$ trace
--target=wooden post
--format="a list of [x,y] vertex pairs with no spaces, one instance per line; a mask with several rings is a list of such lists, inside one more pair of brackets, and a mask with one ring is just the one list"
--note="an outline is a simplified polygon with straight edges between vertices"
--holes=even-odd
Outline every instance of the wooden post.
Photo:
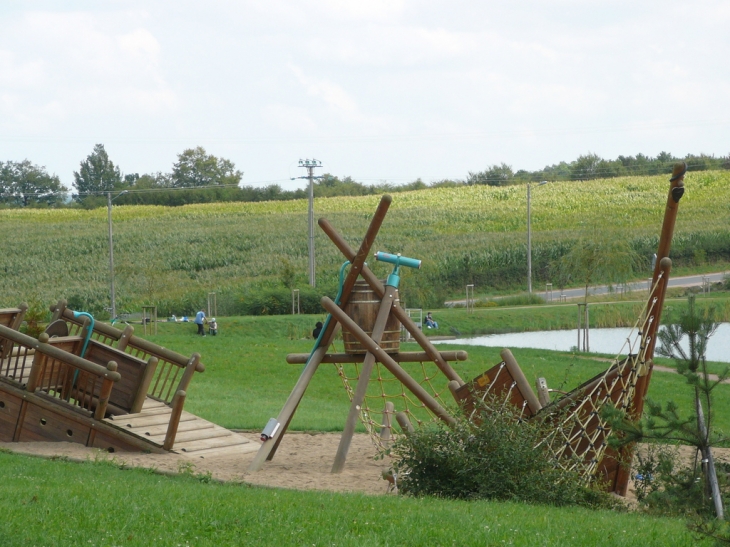
[[[34,355],[29,376],[26,385],[26,391],[33,393],[36,391],[41,374],[47,360],[47,356],[43,353],[37,350]],[[50,339],[48,333],[40,333],[38,340],[40,343],[47,344]]]
[[[281,424],[275,435],[265,441],[249,466],[248,471],[254,472],[260,469],[266,460],[272,459],[311,380],[334,338],[339,327],[335,321],[329,321],[320,339],[320,345],[313,353],[279,415],[277,421]],[[344,306],[347,302],[353,287],[362,269],[392,200],[389,195],[384,195],[381,200],[360,247],[356,255],[348,256],[351,266],[342,288],[340,305]]]
[[178,390],[173,398],[172,411],[170,416],[170,420],[163,445],[163,449],[167,451],[171,450],[174,444],[186,396],[186,392],[183,390]]
[[392,426],[392,418],[394,414],[395,408],[395,404],[391,401],[387,401],[384,408],[383,415],[382,425],[380,433],[380,438],[384,445],[388,444],[391,438]]
[[178,385],[177,391],[187,391],[190,383],[196,371],[198,364],[200,360],[200,354],[196,353],[193,353],[187,363],[182,377]]
[[63,317],[63,314],[66,308],[67,304],[66,300],[60,299],[57,304],[50,307],[52,314],[51,322],[55,321]]
[[403,369],[383,350],[342,310],[328,297],[322,297],[321,304],[364,346],[366,350],[374,354],[377,359],[381,363],[428,408],[438,417],[449,425],[455,424],[454,418],[416,381]]
[[[656,335],[660,324],[662,309],[672,263],[668,256],[670,251],[679,202],[684,192],[684,178],[687,168],[686,162],[674,164],[667,200],[663,222],[657,253],[657,258],[652,279],[649,286],[649,304],[646,314],[653,315],[653,319],[644,336],[648,343],[645,360],[648,366],[647,374],[637,379],[634,398],[629,413],[630,418],[637,421],[643,413],[644,399],[648,389],[653,369],[653,358],[656,341]],[[627,493],[630,476],[630,470],[620,465],[614,484],[613,492],[623,496]],[[624,461],[630,461],[633,454],[633,445],[628,445],[621,449],[621,456]],[[661,281],[656,288],[656,293],[652,295],[652,287],[656,285],[661,274]],[[656,301],[651,305],[652,297],[656,297]]]
[[[340,473],[343,469],[349,448],[365,397],[369,381],[375,362],[375,357],[372,353],[367,352],[361,369],[360,374],[352,400],[345,426],[340,441],[331,473]],[[376,344],[380,344],[384,330],[396,297],[397,289],[387,284],[373,328],[371,340]]]
[[117,349],[121,351],[125,351],[127,346],[129,343],[134,332],[134,327],[131,325],[126,325],[122,332],[121,336],[118,341],[117,345]]
[[142,409],[148,390],[158,364],[158,359],[155,357],[150,357],[148,360],[139,385],[137,393],[136,393],[130,409],[130,414],[139,413]]
[[[96,409],[94,415],[94,419],[99,421],[104,418],[111,392],[115,382],[106,375],[103,380]],[[107,370],[114,373],[117,369],[117,363],[114,361],[110,361],[107,365]]]
[[396,420],[400,426],[403,432],[407,434],[412,433],[414,429],[407,416],[405,412],[398,412],[396,415]]

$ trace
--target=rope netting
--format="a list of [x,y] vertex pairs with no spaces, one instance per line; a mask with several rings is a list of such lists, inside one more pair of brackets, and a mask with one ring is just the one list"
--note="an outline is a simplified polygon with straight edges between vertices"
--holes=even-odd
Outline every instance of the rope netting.
[[[382,450],[387,449],[390,439],[396,436],[399,430],[394,416],[398,413],[404,413],[414,428],[437,419],[433,412],[409,390],[381,363],[376,363],[368,385],[368,390],[360,410],[360,421],[376,446]],[[433,362],[421,362],[403,363],[399,364],[443,407],[454,404],[447,387],[448,380]],[[334,363],[335,368],[351,401],[358,381],[360,377],[361,363]],[[449,396],[445,402],[442,397],[445,391]],[[382,433],[384,428],[390,430],[384,437]],[[444,385],[443,389],[438,389],[434,384]],[[392,408],[388,408],[387,403],[392,403]]]
[[661,273],[652,288],[650,297],[613,363],[606,371],[544,409],[544,411],[554,411],[557,418],[553,432],[545,441],[554,455],[564,468],[575,470],[588,479],[596,474],[598,465],[605,454],[607,446],[606,440],[611,434],[611,426],[600,416],[604,405],[613,404],[618,410],[629,411],[634,402],[636,384],[639,377],[648,374],[649,349],[653,346],[651,336],[655,331],[654,324],[659,296],[657,290],[663,277]]

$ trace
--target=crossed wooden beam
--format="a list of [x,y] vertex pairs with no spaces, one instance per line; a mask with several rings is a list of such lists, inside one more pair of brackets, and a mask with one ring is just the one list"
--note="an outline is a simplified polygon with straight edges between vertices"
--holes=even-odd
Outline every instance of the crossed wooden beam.
[[[421,361],[425,357],[436,364],[449,381],[464,383],[445,357],[454,357],[459,360],[466,360],[466,352],[440,353],[398,303],[395,288],[382,283],[364,263],[393,200],[388,194],[381,199],[359,249],[356,253],[325,218],[320,218],[318,224],[351,264],[348,274],[344,281],[339,304],[326,297],[322,297],[322,304],[331,316],[317,346],[307,361],[304,369],[277,419],[279,426],[269,438],[265,439],[259,451],[249,466],[248,471],[254,472],[260,469],[266,461],[273,458],[304,394],[320,363],[337,359],[327,353],[340,327],[344,327],[357,339],[366,350],[360,374],[332,470],[335,474],[343,469],[373,366],[379,361],[438,417],[447,423],[453,423],[454,419],[429,393],[400,366],[398,362]],[[358,277],[362,277],[371,288],[382,300],[371,335],[365,332],[343,311]],[[388,319],[391,314],[395,316],[421,347],[424,352],[404,353],[392,357],[379,346]],[[295,356],[290,362],[298,361]],[[353,356],[341,356],[346,359]]]

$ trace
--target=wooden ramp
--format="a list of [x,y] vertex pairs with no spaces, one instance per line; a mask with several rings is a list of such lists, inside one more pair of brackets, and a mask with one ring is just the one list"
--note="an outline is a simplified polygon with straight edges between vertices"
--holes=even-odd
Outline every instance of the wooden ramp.
[[[207,458],[224,455],[240,455],[257,451],[261,444],[250,440],[241,435],[187,412],[183,410],[172,451],[191,458]],[[119,430],[162,447],[171,417],[172,408],[148,397],[145,401],[141,412],[134,414],[128,414],[109,417],[104,421]]]

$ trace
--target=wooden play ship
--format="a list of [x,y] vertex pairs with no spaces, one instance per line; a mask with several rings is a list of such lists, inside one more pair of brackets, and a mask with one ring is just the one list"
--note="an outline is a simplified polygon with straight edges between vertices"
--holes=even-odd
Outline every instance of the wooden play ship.
[[0,442],[62,441],[78,443],[112,452],[129,451],[160,453],[172,451],[192,457],[203,457],[225,453],[244,453],[257,450],[259,445],[235,433],[185,411],[184,406],[187,392],[195,374],[206,370],[197,352],[187,357],[136,336],[130,324],[122,330],[93,320],[89,315],[68,309],[64,300],[51,308],[53,320],[37,340],[18,331],[28,306],[22,305],[14,309],[0,309]]

